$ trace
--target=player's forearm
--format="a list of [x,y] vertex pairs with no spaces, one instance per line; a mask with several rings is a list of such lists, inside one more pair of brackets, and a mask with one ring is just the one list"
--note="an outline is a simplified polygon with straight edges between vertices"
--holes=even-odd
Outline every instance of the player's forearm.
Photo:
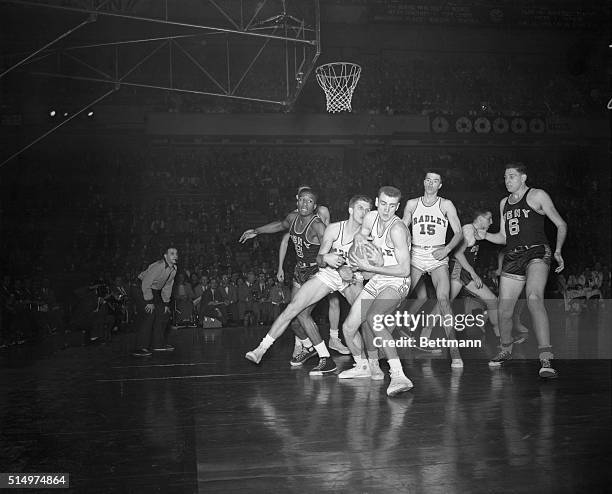
[[506,236],[500,231],[501,232],[493,233],[487,232],[485,236],[485,239],[490,242],[495,244],[504,245],[506,244]]
[[411,270],[410,263],[409,261],[406,263],[401,263],[396,265],[390,266],[385,266],[377,267],[373,266],[366,271],[376,274],[399,277],[406,277],[410,276]]
[[469,263],[463,252],[456,252],[454,255],[455,258],[459,263],[462,267],[464,269],[470,273],[472,276],[475,272],[474,268],[469,264]]
[[462,231],[457,231],[454,235],[450,242],[446,245],[447,255],[450,254],[463,239],[463,235]]
[[274,221],[276,222],[269,223],[265,225],[255,228],[254,230],[257,235],[262,234],[270,234],[280,232],[286,230],[286,228],[282,221]]
[[564,221],[564,223],[560,224],[557,228],[556,247],[555,252],[561,252],[562,247],[566,239],[567,233],[567,225]]

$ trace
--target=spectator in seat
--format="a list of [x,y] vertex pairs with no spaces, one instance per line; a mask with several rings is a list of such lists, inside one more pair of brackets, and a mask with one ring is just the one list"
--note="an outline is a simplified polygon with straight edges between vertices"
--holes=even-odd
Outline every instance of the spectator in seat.
[[223,274],[221,280],[220,289],[222,293],[224,303],[226,304],[227,318],[235,325],[239,319],[238,312],[238,292],[237,287],[230,279],[229,274]]
[[227,322],[227,312],[222,291],[218,287],[217,280],[214,278],[210,280],[210,286],[203,292],[199,307],[199,313],[201,321],[205,317],[211,317],[220,320],[223,327]]

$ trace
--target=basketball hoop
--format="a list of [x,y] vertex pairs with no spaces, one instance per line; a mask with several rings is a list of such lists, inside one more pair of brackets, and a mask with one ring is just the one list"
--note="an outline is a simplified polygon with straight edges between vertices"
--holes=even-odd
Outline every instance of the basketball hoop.
[[343,111],[351,111],[351,104],[353,92],[359,80],[361,72],[361,67],[357,64],[345,62],[337,62],[321,65],[316,70],[316,77],[319,84],[324,91],[326,96],[326,104],[328,112],[333,113]]

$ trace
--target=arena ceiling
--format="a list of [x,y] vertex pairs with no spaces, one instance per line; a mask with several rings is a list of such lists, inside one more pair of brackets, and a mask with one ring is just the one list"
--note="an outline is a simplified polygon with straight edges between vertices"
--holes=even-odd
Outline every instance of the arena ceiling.
[[[112,91],[125,87],[140,87],[265,102],[290,107],[298,96],[320,53],[319,1],[263,0],[88,0],[55,1],[0,0],[2,39],[2,78],[13,72],[50,78],[62,78],[104,84]],[[260,95],[257,88],[273,77],[280,92],[271,96],[269,84]]]

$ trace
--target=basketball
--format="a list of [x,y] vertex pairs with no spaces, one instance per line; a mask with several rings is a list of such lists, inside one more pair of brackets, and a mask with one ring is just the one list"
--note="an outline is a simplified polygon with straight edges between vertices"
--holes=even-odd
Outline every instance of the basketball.
[[376,246],[372,242],[368,241],[358,246],[355,244],[352,245],[349,251],[349,262],[352,258],[366,260],[370,264],[377,267],[380,267],[384,265],[384,261],[382,251]]

